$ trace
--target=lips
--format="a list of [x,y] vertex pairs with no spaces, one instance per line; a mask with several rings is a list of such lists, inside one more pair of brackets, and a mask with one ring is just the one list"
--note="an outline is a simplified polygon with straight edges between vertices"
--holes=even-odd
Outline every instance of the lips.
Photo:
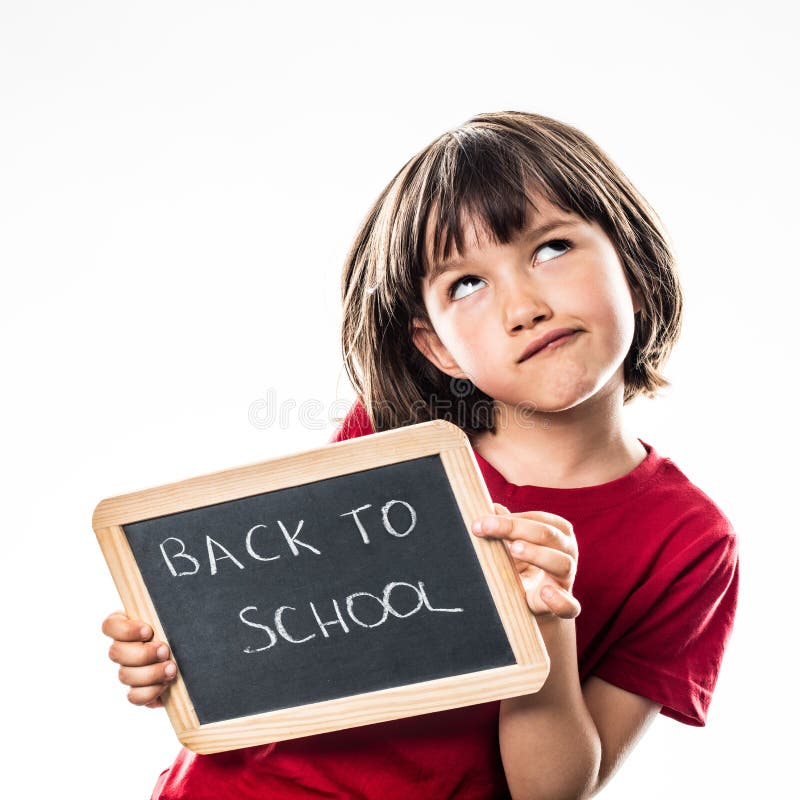
[[535,339],[526,347],[518,361],[520,363],[528,359],[553,343],[568,339],[578,331],[570,328],[561,328],[543,334]]

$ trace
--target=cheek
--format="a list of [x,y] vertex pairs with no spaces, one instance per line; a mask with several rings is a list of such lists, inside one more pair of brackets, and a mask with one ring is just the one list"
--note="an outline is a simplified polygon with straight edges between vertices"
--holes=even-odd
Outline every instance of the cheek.
[[612,287],[605,295],[604,309],[598,311],[605,319],[607,325],[610,330],[616,331],[619,336],[625,338],[630,330],[632,334],[634,319],[633,303],[630,295],[625,287]]
[[616,302],[614,306],[616,329],[618,333],[620,346],[626,353],[629,348],[633,339],[635,328],[635,319],[634,302],[631,294],[626,284],[623,284],[616,298]]
[[606,276],[605,281],[597,281],[585,297],[585,306],[589,324],[593,322],[602,334],[610,350],[626,353],[633,339],[635,323],[635,317],[632,296],[621,274],[620,276]]
[[442,325],[441,336],[449,351],[458,359],[464,360],[473,359],[488,352],[487,347],[491,339],[487,332],[490,316],[477,314],[477,315],[460,314],[454,316]]

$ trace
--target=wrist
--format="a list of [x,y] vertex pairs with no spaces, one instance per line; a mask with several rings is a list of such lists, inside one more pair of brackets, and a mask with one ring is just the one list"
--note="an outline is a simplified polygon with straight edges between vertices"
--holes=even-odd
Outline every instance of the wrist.
[[573,702],[581,692],[577,653],[575,624],[574,620],[560,618],[554,615],[547,615],[536,619],[550,663],[550,668],[548,677],[540,692],[542,703],[547,698],[558,697],[560,702]]
[[552,640],[554,645],[557,640],[565,639],[569,640],[574,638],[575,628],[575,623],[574,619],[565,619],[553,614],[536,615],[536,621],[542,635],[545,640],[545,644],[549,646]]

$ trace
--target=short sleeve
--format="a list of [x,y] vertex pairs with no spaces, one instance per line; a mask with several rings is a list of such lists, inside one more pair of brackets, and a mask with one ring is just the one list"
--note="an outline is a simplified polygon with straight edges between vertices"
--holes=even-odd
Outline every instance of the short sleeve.
[[374,432],[365,407],[359,398],[357,399],[350,408],[341,423],[341,424],[333,434],[328,443],[334,443],[370,434]]
[[612,684],[660,703],[663,714],[690,725],[701,726],[705,724],[707,711],[733,624],[738,594],[738,548],[737,537],[725,519],[715,535],[705,534],[692,541],[653,573],[632,595],[627,605],[630,618],[626,631],[609,649],[591,673]]

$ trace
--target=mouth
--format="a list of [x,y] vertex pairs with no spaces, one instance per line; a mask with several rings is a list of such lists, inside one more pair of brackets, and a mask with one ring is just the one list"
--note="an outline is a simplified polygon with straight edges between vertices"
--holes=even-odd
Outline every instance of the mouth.
[[579,331],[575,329],[558,329],[543,335],[535,340],[527,347],[518,361],[519,364],[527,360],[538,354],[555,349],[562,344],[572,340]]

